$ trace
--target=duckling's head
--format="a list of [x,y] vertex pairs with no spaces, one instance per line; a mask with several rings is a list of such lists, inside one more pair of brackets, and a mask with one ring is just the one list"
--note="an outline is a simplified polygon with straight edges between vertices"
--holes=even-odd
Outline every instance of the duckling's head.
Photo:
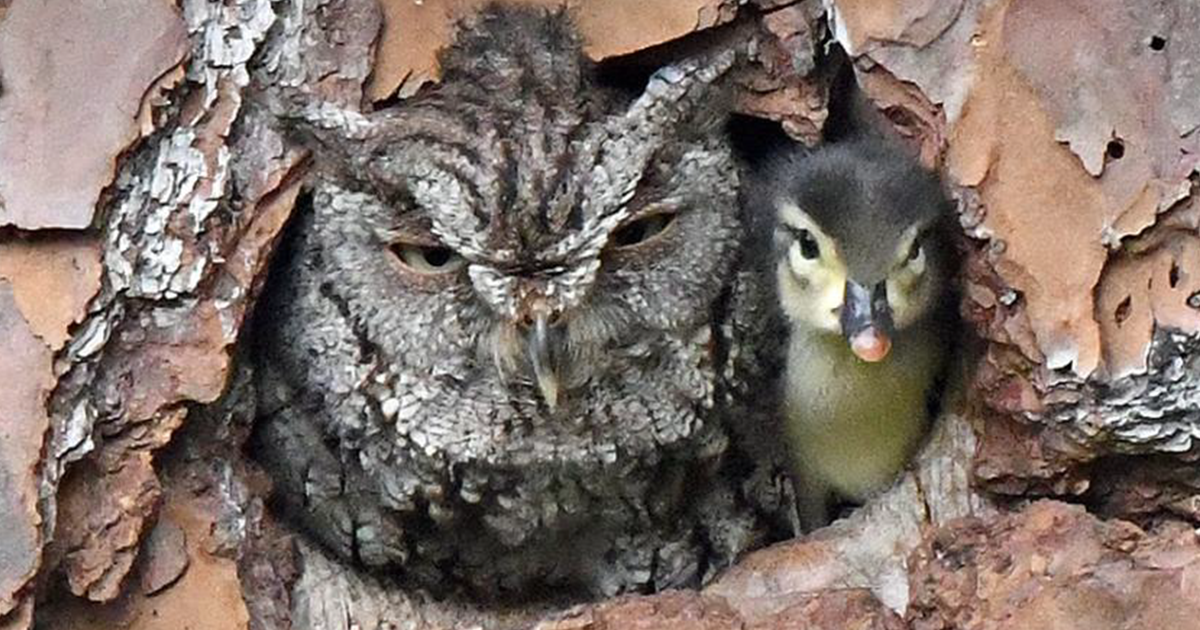
[[844,336],[853,352],[863,361],[876,362],[887,358],[895,334],[935,313],[949,278],[946,244],[940,225],[949,205],[936,176],[922,168],[915,159],[874,139],[827,145],[811,152],[797,149],[775,162],[768,175],[767,195],[758,197],[771,218],[770,238],[780,306],[792,326]]

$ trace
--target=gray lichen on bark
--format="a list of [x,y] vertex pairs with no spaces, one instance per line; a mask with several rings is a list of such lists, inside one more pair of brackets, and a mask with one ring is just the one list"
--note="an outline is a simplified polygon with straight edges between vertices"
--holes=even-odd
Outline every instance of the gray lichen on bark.
[[1040,421],[1066,428],[1082,446],[1101,454],[1137,455],[1158,453],[1177,454],[1191,451],[1200,437],[1200,336],[1158,328],[1151,343],[1146,371],[1107,382],[1059,383],[1054,386],[1049,397],[1053,399]]
[[[244,108],[253,58],[276,21],[271,2],[248,2],[235,6],[189,0],[181,8],[193,49],[180,78],[150,114],[160,130],[139,142],[122,161],[99,215],[104,267],[101,288],[56,364],[60,377],[50,403],[54,421],[42,483],[44,526],[64,558],[73,590],[96,600],[113,598],[136,556],[137,533],[159,504],[159,485],[152,466],[154,453],[166,445],[186,414],[186,403],[215,401],[220,394],[257,272],[269,248],[247,236],[258,226],[260,203],[274,191],[299,154],[287,150],[267,119]],[[70,490],[88,520],[57,528],[55,513],[67,467],[85,458],[95,466],[101,491],[88,495]]]

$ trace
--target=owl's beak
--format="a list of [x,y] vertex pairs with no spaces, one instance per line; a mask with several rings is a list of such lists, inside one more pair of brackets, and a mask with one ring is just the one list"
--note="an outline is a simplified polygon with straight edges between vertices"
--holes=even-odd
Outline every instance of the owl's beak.
[[891,311],[887,298],[886,283],[881,281],[872,291],[852,280],[847,280],[840,316],[842,331],[855,355],[864,361],[874,363],[884,360],[890,351],[893,326]]
[[527,349],[537,385],[544,401],[551,412],[555,411],[559,403],[560,383],[557,366],[559,339],[559,331],[553,329],[549,321],[549,315],[543,311],[535,314],[527,339]]

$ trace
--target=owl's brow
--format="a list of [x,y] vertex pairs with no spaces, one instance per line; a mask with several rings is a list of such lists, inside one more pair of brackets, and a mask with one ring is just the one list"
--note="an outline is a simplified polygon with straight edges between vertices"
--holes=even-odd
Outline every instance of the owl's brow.
[[648,200],[643,203],[633,203],[627,204],[627,210],[626,217],[621,224],[628,224],[656,214],[673,213],[682,211],[685,207],[683,203],[676,199],[653,199]]
[[436,137],[441,141],[468,147],[479,138],[481,122],[478,116],[467,107],[451,103],[441,104],[431,99],[407,103],[402,108],[386,111],[381,121],[391,128],[399,130],[398,133],[387,134],[386,140],[393,141],[400,140],[403,135],[421,133]]
[[578,161],[578,152],[571,149],[587,126],[583,124],[576,124],[571,127],[563,139],[563,146],[567,149],[560,152],[555,158],[551,170],[552,174],[548,182],[543,172],[540,184],[542,188],[537,212],[550,223],[560,227],[568,222],[581,223],[582,219],[581,207],[577,200],[573,199],[569,201],[570,210],[562,216],[560,221],[550,221],[553,208],[549,205],[555,200],[557,191],[565,184],[569,182]]
[[430,166],[453,178],[462,185],[465,190],[470,206],[478,218],[486,225],[490,222],[490,217],[480,209],[481,192],[478,184],[473,176],[476,169],[468,169],[442,159],[429,160]]
[[443,247],[447,246],[428,229],[407,229],[407,227],[380,228],[376,233],[379,238],[386,243],[405,243],[428,247]]
[[[478,115],[456,97],[455,101],[446,100],[441,94],[435,93],[408,104],[398,110],[389,110],[380,122],[393,129],[376,137],[372,153],[395,158],[402,162],[419,160],[426,162],[466,185],[477,218],[486,223],[490,218],[478,209],[483,187],[495,194],[496,183],[486,176],[485,165],[496,157],[486,155],[492,148],[489,143],[480,143],[481,136],[494,135],[494,129],[485,134],[480,130],[483,125]],[[398,169],[388,169],[388,173],[397,170],[403,175],[403,163]]]
[[[397,135],[389,139],[390,146],[380,147],[379,156],[388,156],[397,152],[393,147],[399,146],[406,149],[410,146],[419,147],[424,150],[428,151],[432,150],[436,151],[443,150],[447,153],[459,156],[472,165],[477,166],[484,162],[480,152],[467,143],[449,140],[425,130],[421,130]],[[407,153],[403,150],[398,153]]]
[[653,157],[674,137],[671,132],[698,107],[709,87],[731,68],[736,58],[732,50],[707,59],[697,58],[662,68],[651,77],[643,94],[634,101],[622,116],[611,120],[606,126],[611,138],[617,138],[598,154],[592,169],[609,172],[613,187],[607,200],[602,198],[597,201],[613,203],[615,215],[628,212],[627,206],[653,163]]
[[[435,138],[420,137],[381,155],[379,159],[367,164],[372,175],[371,180],[384,198],[407,200],[411,210],[437,207],[437,199],[420,199],[414,182],[442,177],[459,185],[465,197],[463,202],[484,227],[490,223],[491,217],[483,209],[481,183],[487,186],[487,181],[479,176],[482,170],[465,155],[456,154],[452,146],[441,143]],[[381,159],[390,163],[386,166],[380,164]]]
[[403,212],[390,217],[391,221],[378,229],[378,235],[385,240],[391,241],[398,240],[427,245],[440,244],[441,240],[434,234],[430,218],[423,213],[415,212]]
[[669,182],[660,181],[655,172],[656,167],[665,163],[669,164],[673,161],[670,156],[663,154],[664,142],[651,153],[638,177],[632,197],[620,206],[619,210],[627,215],[624,223],[638,220],[647,216],[661,212],[676,212],[682,210],[684,205],[677,195],[670,194],[671,187]]

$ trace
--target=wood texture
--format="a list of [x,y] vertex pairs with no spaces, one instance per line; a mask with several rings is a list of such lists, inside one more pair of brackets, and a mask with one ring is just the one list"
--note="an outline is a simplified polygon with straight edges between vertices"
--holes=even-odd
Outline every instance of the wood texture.
[[[306,167],[305,155],[282,137],[265,92],[301,92],[354,111],[410,94],[436,75],[429,63],[446,30],[411,17],[446,7],[436,2],[329,0],[301,3],[129,0],[100,20],[94,2],[59,22],[72,36],[27,42],[34,11],[54,13],[62,3],[0,3],[0,225],[0,501],[0,628],[165,628],[182,619],[207,628],[492,628],[537,626],[544,629],[642,627],[1004,629],[1051,623],[1060,628],[1194,628],[1200,553],[1192,530],[1200,521],[1196,436],[1200,434],[1200,214],[1197,169],[1200,152],[1200,11],[1195,3],[1032,0],[932,2],[687,2],[653,24],[586,4],[596,58],[660,58],[672,45],[744,47],[736,106],[745,114],[781,122],[794,137],[816,142],[827,113],[826,43],[837,41],[849,52],[861,85],[929,163],[940,166],[959,205],[964,260],[962,309],[978,347],[967,350],[961,389],[910,471],[889,491],[829,529],[755,552],[704,590],[626,598],[562,611],[544,604],[499,611],[387,588],[377,577],[337,562],[274,518],[266,502],[272,486],[242,451],[255,413],[237,345],[277,241],[288,220]],[[163,560],[155,525],[182,528],[187,562]],[[36,59],[62,60],[50,75]]]

